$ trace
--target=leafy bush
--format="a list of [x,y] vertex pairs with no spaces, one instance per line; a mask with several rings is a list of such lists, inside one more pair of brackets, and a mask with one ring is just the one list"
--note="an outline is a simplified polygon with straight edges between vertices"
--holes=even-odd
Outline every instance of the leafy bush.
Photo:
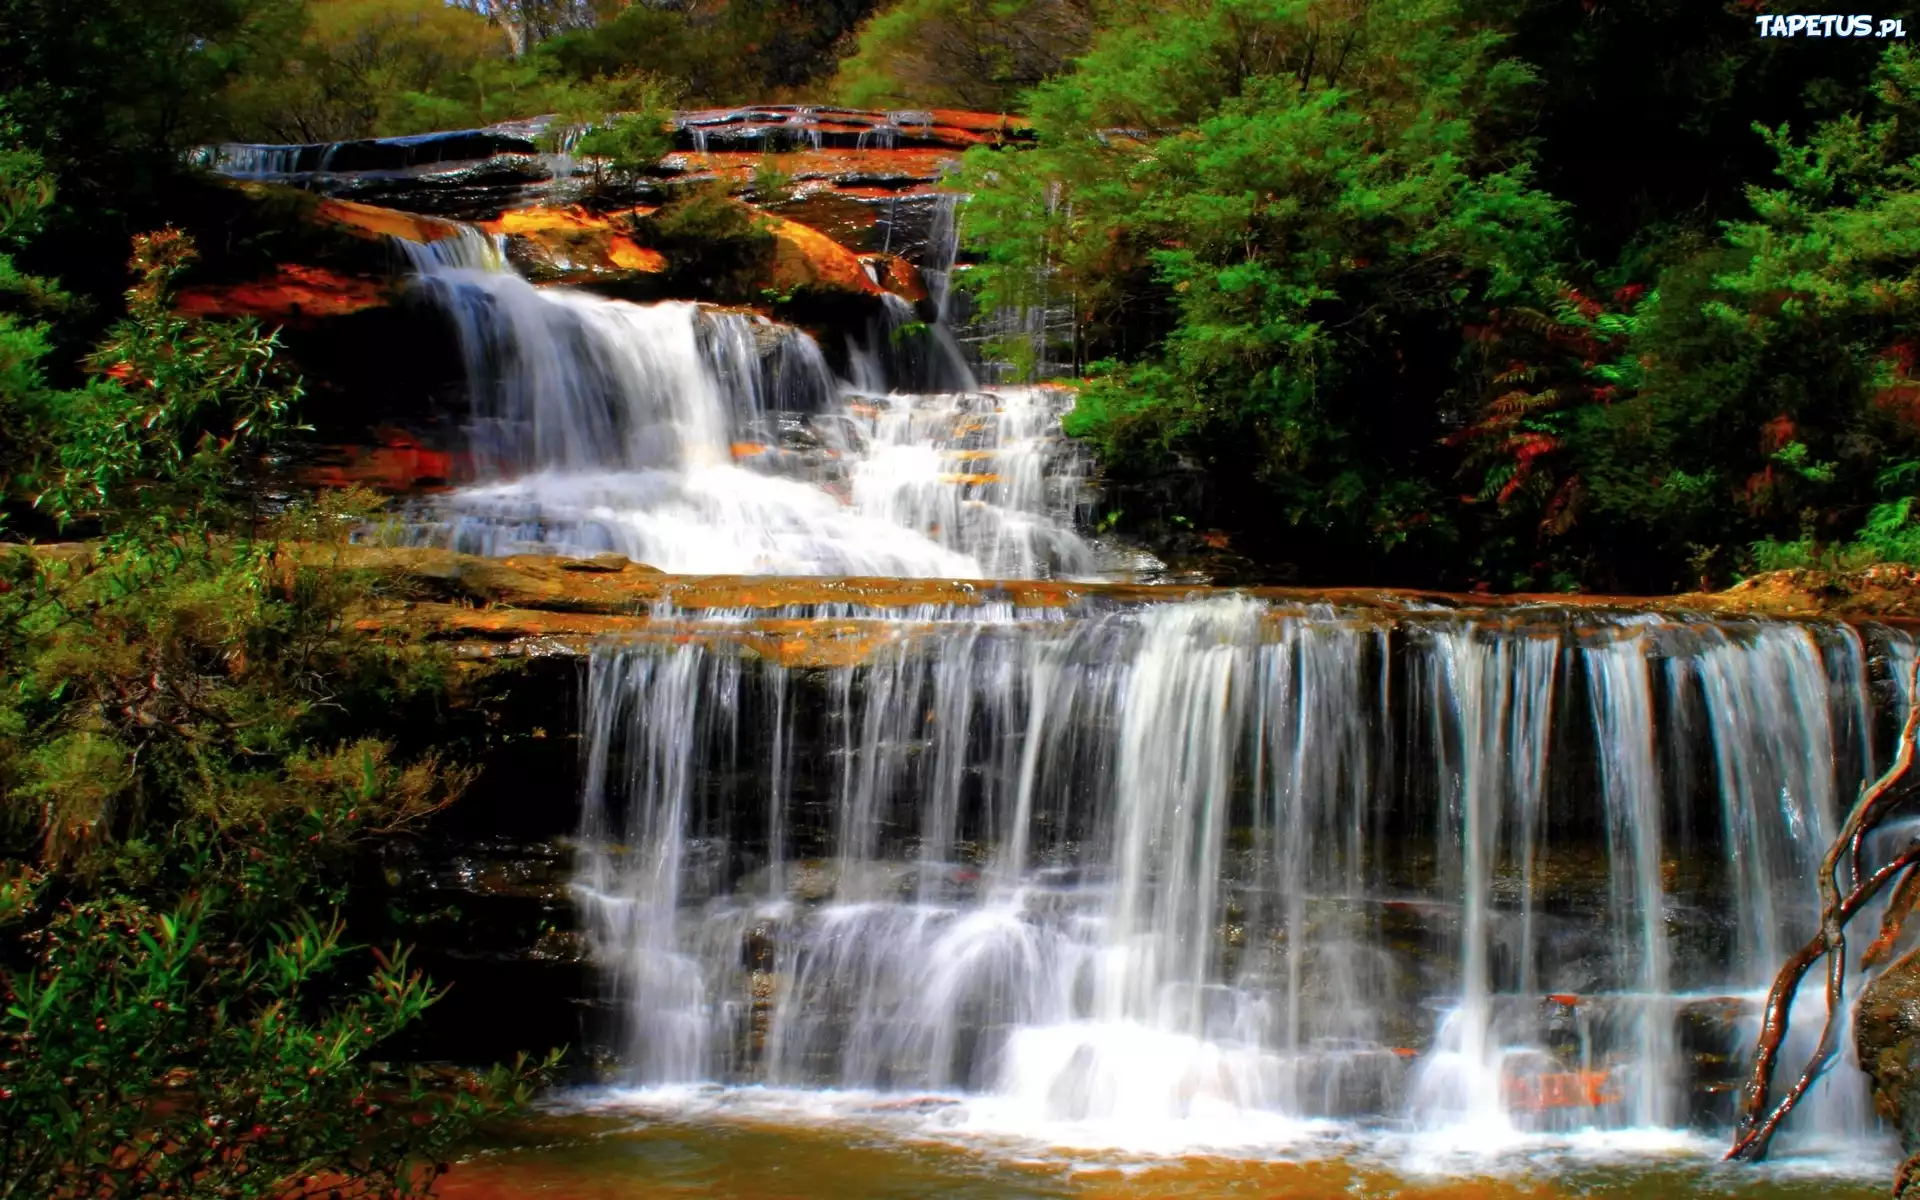
[[[128,312],[91,360],[96,374],[76,391],[50,389],[39,371],[44,328],[0,319],[0,395],[10,484],[59,519],[95,521],[109,536],[85,548],[0,547],[0,1097],[0,1195],[277,1196],[363,1184],[384,1192],[416,1190],[477,1118],[522,1104],[552,1060],[439,1082],[419,1070],[388,1070],[368,1056],[424,1012],[437,995],[398,950],[369,957],[346,941],[354,865],[369,844],[412,828],[456,800],[472,773],[395,739],[440,703],[448,667],[434,651],[355,634],[351,617],[382,602],[377,581],[310,565],[287,540],[330,527],[363,499],[350,495],[270,517],[251,504],[250,461],[292,429],[297,390],[274,366],[275,340],[253,325],[186,322],[171,313],[167,286],[192,253],[184,238],[168,231],[138,240]],[[20,174],[0,179],[17,230],[51,194]],[[14,155],[0,169],[31,171],[33,157]]]
[[716,179],[683,190],[657,211],[634,222],[635,236],[644,244],[662,251],[668,260],[671,275],[716,297],[752,298],[756,282],[765,276],[777,244],[766,219],[732,196],[727,182]]
[[756,165],[751,187],[751,193],[755,203],[761,205],[776,205],[792,199],[794,194],[794,178],[782,169],[777,159],[771,155],[764,155]]
[[1089,44],[1097,22],[1117,6],[1089,0],[902,0],[870,18],[860,29],[854,55],[842,63],[834,88],[844,102],[865,107],[952,105],[995,111],[1009,111],[1020,92],[1062,72]]
[[1412,541],[1440,554],[1450,538],[1440,443],[1463,330],[1492,307],[1527,295],[1530,281],[1553,267],[1565,218],[1558,204],[1530,185],[1524,154],[1489,150],[1482,131],[1530,81],[1524,66],[1500,58],[1498,37],[1471,28],[1447,0],[1406,0],[1362,6],[1282,0],[1223,0],[1195,11],[1167,11],[1106,34],[1069,74],[1029,95],[1041,147],[1018,155],[977,148],[966,157],[964,231],[984,260],[967,278],[988,309],[1070,308],[1076,342],[1033,354],[1056,361],[1103,361],[1071,425],[1108,459],[1144,473],[1181,458],[1198,464],[1217,482],[1220,511],[1259,514],[1249,545],[1313,561],[1320,573],[1350,582],[1376,575],[1386,552]]

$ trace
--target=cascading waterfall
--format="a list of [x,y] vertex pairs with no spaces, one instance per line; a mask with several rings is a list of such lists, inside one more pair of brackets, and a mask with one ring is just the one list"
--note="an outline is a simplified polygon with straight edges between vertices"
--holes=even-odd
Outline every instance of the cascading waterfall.
[[616,552],[671,572],[736,574],[845,574],[956,578],[1086,576],[1098,570],[1093,549],[1073,528],[1085,501],[1084,469],[1057,427],[1069,397],[1041,387],[981,392],[939,323],[926,394],[887,389],[895,365],[870,355],[855,386],[836,380],[812,337],[758,317],[680,302],[639,305],[566,288],[538,288],[506,269],[503,246],[468,226],[458,236],[408,248],[423,296],[451,318],[473,398],[472,446],[480,481],[437,504],[421,535],[476,554]]
[[[743,658],[701,638],[598,648],[588,670],[586,815],[577,895],[624,1016],[623,1062],[636,1084],[712,1082],[888,1094],[950,1126],[1113,1145],[1268,1143],[1327,1127],[1421,1129],[1472,1147],[1555,1131],[1722,1126],[1764,988],[1784,952],[1816,927],[1813,873],[1839,812],[1890,738],[1890,704],[1863,705],[1913,647],[1905,633],[1810,623],[1623,617],[1547,607],[1477,615],[1297,607],[1229,597],[1076,613],[985,609],[793,614],[868,619],[883,631],[861,665],[803,670]],[[1864,1136],[1871,1126],[1857,1078],[1833,1077],[1795,1119],[1800,1135]],[[689,628],[737,626],[744,614],[681,613]]]

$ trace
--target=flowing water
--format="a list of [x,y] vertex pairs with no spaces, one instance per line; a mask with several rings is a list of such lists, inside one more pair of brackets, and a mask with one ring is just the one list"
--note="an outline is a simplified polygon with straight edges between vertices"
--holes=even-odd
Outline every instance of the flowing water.
[[[616,551],[660,569],[684,573],[869,575],[966,578],[1082,577],[1098,571],[1098,555],[1073,524],[1086,499],[1081,458],[1058,432],[1070,396],[1051,387],[981,391],[943,324],[919,326],[897,297],[848,352],[853,382],[836,377],[812,336],[753,315],[679,302],[641,305],[571,289],[537,288],[507,269],[499,248],[471,229],[463,236],[411,249],[423,295],[451,319],[464,355],[473,402],[472,448],[480,480],[441,504],[423,531],[428,538],[475,553]],[[924,390],[893,390],[890,380]]]
[[[1494,612],[1314,606],[1218,594],[1124,605],[1089,598],[1063,610],[798,608],[779,617],[858,624],[867,640],[851,665],[801,668],[741,654],[722,633],[769,614],[659,611],[686,636],[597,647],[586,669],[577,905],[614,1003],[615,1072],[547,1142],[487,1156],[449,1180],[470,1194],[949,1195],[1432,1195],[1451,1179],[1490,1195],[1844,1195],[1832,1172],[1885,1176],[1893,1153],[1850,1060],[1818,1084],[1783,1139],[1790,1167],[1755,1176],[1713,1168],[1772,971],[1816,926],[1814,871],[1846,804],[1887,755],[1915,646],[1904,632],[1834,623],[1687,619],[1538,606]],[[953,238],[934,237],[932,323],[890,298],[847,340],[840,374],[810,335],[749,314],[678,303],[643,305],[529,284],[506,269],[499,245],[472,233],[414,252],[420,290],[451,319],[466,357],[477,479],[421,519],[421,536],[480,553],[615,551],[672,572],[1009,578],[1095,575],[1107,564],[1075,522],[1089,504],[1084,463],[1057,430],[1067,395],[1049,388],[982,389],[944,324]],[[764,1151],[798,1169],[776,1179],[741,1158]]]
[[[1764,989],[1781,957],[1816,928],[1815,869],[1840,812],[1888,741],[1889,664],[1912,653],[1905,634],[1814,623],[1693,621],[1540,609],[1494,617],[1290,607],[1231,597],[1081,613],[918,611],[861,666],[803,671],[742,658],[696,636],[677,647],[604,645],[588,670],[585,850],[576,892],[620,1011],[625,1085],[607,1102],[662,1105],[718,1085],[733,1111],[906,1112],[921,1136],[1126,1152],[1306,1155],[1386,1147],[1429,1164],[1475,1163],[1577,1146],[1699,1156],[1720,1144]],[[1839,1146],[1877,1170],[1890,1150],[1864,1106],[1864,1077],[1848,1062],[1815,1088],[1787,1144],[1809,1154]],[[739,614],[691,613],[689,627],[740,621]]]

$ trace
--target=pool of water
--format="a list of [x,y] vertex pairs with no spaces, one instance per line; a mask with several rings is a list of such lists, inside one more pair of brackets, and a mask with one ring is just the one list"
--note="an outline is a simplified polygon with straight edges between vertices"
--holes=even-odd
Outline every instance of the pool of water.
[[1719,1141],[1661,1131],[1462,1138],[1313,1124],[1272,1132],[1268,1144],[1147,1154],[1049,1130],[1045,1138],[986,1128],[966,1106],[938,1097],[914,1098],[712,1090],[700,1093],[573,1093],[522,1120],[495,1130],[444,1178],[438,1194],[456,1200],[556,1197],[589,1200],[698,1196],[721,1200],[1031,1200],[1259,1197],[1274,1200],[1560,1200],[1564,1198],[1798,1200],[1867,1200],[1887,1195],[1893,1147],[1878,1143],[1791,1154],[1759,1167],[1721,1164]]

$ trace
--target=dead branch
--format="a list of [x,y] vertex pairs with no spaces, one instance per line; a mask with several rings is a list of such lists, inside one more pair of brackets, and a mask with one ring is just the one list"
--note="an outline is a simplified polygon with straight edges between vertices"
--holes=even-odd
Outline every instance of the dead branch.
[[[1846,965],[1844,929],[1848,921],[1892,881],[1920,862],[1920,842],[1915,842],[1869,878],[1860,879],[1862,846],[1866,837],[1906,795],[1903,783],[1916,755],[1916,736],[1920,734],[1920,657],[1907,681],[1907,713],[1893,764],[1863,792],[1823,858],[1818,881],[1822,904],[1821,931],[1784,964],[1769,993],[1750,1078],[1743,1093],[1735,1141],[1726,1158],[1756,1161],[1764,1158],[1774,1133],[1831,1060],[1835,1049],[1835,1030],[1843,1006]],[[1797,1081],[1769,1112],[1767,1106],[1780,1051],[1789,1030],[1792,1005],[1804,976],[1823,958],[1827,961],[1827,1013],[1814,1051]],[[1843,855],[1848,863],[1851,889],[1843,898],[1839,889],[1838,872]]]

